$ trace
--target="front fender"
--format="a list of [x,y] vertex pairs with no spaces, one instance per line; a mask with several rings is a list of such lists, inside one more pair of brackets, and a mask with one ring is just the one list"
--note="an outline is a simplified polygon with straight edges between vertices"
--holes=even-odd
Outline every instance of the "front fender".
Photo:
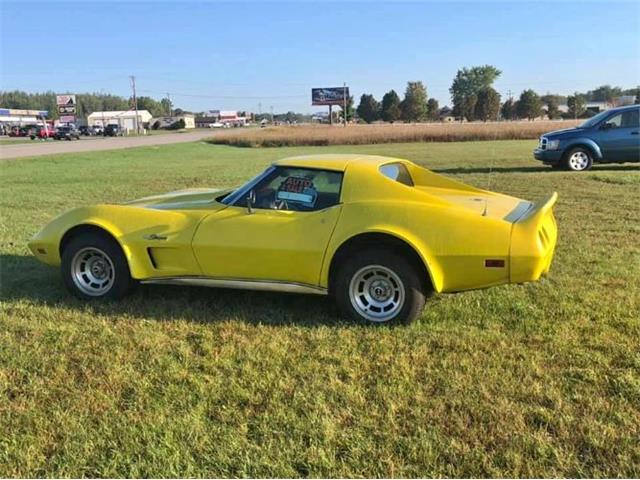
[[[29,243],[29,248],[39,260],[51,265],[58,266],[61,262],[60,244],[65,234],[75,227],[89,225],[105,230],[119,243],[127,259],[133,277],[139,279],[165,275],[198,274],[200,271],[190,245],[195,229],[202,215],[192,211],[174,211],[147,209],[124,205],[95,205],[97,206],[82,207],[68,211],[57,217],[44,227]],[[166,268],[157,268],[149,255],[152,249],[158,250],[165,262]],[[153,234],[161,238],[160,240],[148,239]]]

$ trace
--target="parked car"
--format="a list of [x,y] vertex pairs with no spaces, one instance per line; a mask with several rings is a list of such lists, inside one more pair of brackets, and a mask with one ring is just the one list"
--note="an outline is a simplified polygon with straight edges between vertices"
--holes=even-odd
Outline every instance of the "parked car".
[[273,164],[261,174],[235,190],[192,189],[144,198],[122,204],[106,204],[78,208],[58,216],[30,241],[29,248],[40,261],[61,268],[63,281],[72,294],[86,300],[101,298],[117,299],[129,292],[136,283],[192,285],[333,295],[343,312],[359,320],[374,323],[411,321],[419,315],[429,292],[453,292],[502,284],[535,281],[549,271],[558,234],[552,210],[557,194],[537,205],[520,199],[472,187],[434,173],[406,160],[377,156],[345,155],[319,155],[284,159]]
[[94,136],[97,134],[95,128],[91,126],[80,126],[78,129],[81,135],[88,136]]
[[540,137],[539,146],[534,151],[534,157],[542,162],[555,168],[562,168],[573,171],[581,171],[590,169],[594,163],[611,163],[640,162],[640,105],[633,105],[607,110],[594,116],[575,128],[555,131],[547,133]]
[[62,126],[57,129],[55,138],[59,140],[68,140],[70,141],[74,139],[79,140],[80,138],[80,132],[73,126],[68,125],[66,126]]
[[10,138],[11,137],[25,137],[30,136],[30,134],[32,127],[28,126],[23,126],[21,127],[15,126],[13,127],[12,127],[9,133]]
[[104,129],[102,126],[98,125],[94,125],[92,128],[94,129],[95,135],[103,135],[104,133]]
[[112,136],[110,137],[118,136],[122,136],[124,133],[122,129],[121,129],[119,125],[108,125],[104,128],[103,135],[106,136]]
[[44,126],[40,126],[35,129],[31,130],[30,137],[33,141],[37,138],[44,140],[48,138],[54,139],[56,134],[56,130],[52,127],[48,125]]

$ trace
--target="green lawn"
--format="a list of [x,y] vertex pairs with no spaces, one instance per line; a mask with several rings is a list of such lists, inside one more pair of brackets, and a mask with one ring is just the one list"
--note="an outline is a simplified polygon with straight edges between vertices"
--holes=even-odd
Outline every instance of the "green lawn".
[[[599,167],[581,175],[541,168],[532,158],[533,140],[311,148],[243,149],[199,143],[13,160],[0,163],[1,269],[0,346],[0,477],[85,476],[129,477],[204,476],[358,476],[640,477],[640,171],[633,165]],[[27,252],[26,241],[58,212],[86,203],[118,201],[190,187],[235,185],[253,175],[274,159],[294,154],[326,152],[378,153],[409,158],[442,173],[485,188],[535,200],[557,190],[560,196],[556,209],[560,239],[550,277],[534,284],[514,285],[432,298],[419,321],[406,328],[367,328],[336,318],[329,300],[313,297],[194,288],[145,286],[121,303],[86,305],[67,296],[56,270],[37,263]]]
[[6,138],[0,138],[0,145],[11,145],[28,143],[35,142],[35,140],[31,140],[29,137],[23,138],[25,137],[10,138],[4,137]]

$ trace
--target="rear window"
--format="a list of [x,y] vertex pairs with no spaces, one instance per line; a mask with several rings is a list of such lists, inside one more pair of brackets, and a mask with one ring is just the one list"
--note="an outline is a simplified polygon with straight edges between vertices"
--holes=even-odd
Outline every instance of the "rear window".
[[407,186],[415,186],[409,172],[405,165],[401,163],[392,163],[381,166],[379,170],[385,176],[391,179],[403,184]]

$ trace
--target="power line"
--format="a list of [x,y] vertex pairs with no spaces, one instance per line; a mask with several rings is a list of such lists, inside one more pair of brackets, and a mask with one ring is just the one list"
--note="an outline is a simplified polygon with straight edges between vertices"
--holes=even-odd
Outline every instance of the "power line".
[[269,95],[263,96],[231,96],[215,95],[193,94],[174,92],[162,92],[153,90],[143,89],[138,90],[146,93],[165,94],[169,94],[174,96],[185,97],[200,98],[223,99],[247,99],[251,100],[270,99],[278,99],[301,98],[306,98],[310,96],[308,94],[292,95],[279,95],[273,96]]

